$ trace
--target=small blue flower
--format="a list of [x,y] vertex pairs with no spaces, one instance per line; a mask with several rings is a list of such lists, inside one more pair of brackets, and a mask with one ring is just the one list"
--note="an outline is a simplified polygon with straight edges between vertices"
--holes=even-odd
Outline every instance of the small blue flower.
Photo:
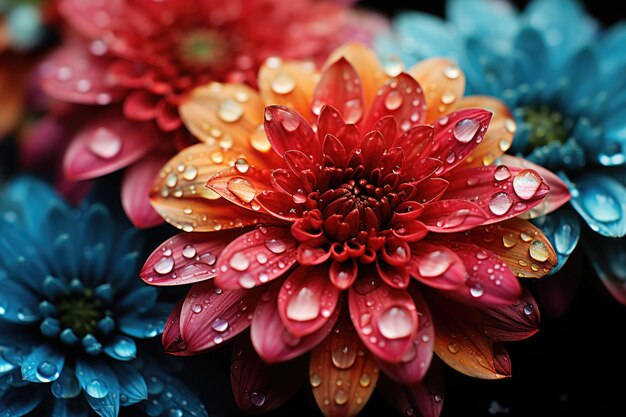
[[105,207],[98,204],[72,209],[49,187],[33,179],[22,178],[12,181],[0,194],[0,417],[37,416],[87,416],[90,408],[102,417],[116,417],[121,407],[139,404],[148,415],[205,416],[206,412],[201,404],[181,382],[170,376],[158,361],[144,353],[147,343],[141,341],[159,336],[173,305],[157,302],[157,289],[143,285],[137,277],[137,265],[141,240],[136,230],[120,231]]
[[0,16],[4,17],[6,28],[8,35],[10,46],[17,50],[26,50],[37,46],[43,40],[45,31],[41,7],[42,2],[38,0],[0,0]]
[[[623,238],[626,234],[626,50],[626,21],[604,30],[589,16],[578,2],[573,0],[533,0],[521,13],[505,1],[483,0],[448,0],[445,20],[424,13],[410,12],[402,14],[394,21],[393,33],[379,37],[377,47],[383,57],[397,56],[409,66],[426,57],[446,56],[456,60],[467,76],[467,93],[496,96],[510,106],[518,126],[511,152],[556,172],[570,185],[571,205],[579,216],[562,209],[541,222],[554,245],[561,247],[559,267],[563,265],[580,237],[580,218],[589,226],[581,240],[599,240],[603,246],[614,247],[614,257],[625,258]],[[599,276],[617,299],[626,305],[626,277],[622,266],[591,259]]]

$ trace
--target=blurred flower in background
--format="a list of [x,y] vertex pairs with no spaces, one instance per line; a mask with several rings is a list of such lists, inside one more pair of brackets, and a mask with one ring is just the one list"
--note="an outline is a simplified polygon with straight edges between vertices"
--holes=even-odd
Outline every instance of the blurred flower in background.
[[[525,339],[536,332],[540,315],[531,294],[522,288],[516,277],[541,278],[557,263],[556,253],[537,227],[516,217],[541,203],[551,186],[555,191],[548,207],[553,211],[569,199],[565,185],[552,173],[550,187],[536,170],[498,165],[483,166],[483,155],[498,152],[500,141],[512,139],[510,115],[502,103],[491,97],[462,97],[466,77],[449,59],[433,59],[420,62],[406,73],[386,75],[373,52],[360,44],[347,44],[332,54],[320,74],[310,64],[269,58],[259,72],[259,92],[243,84],[212,83],[195,89],[179,108],[184,124],[203,142],[183,150],[160,170],[151,193],[153,205],[167,221],[185,231],[162,244],[148,259],[140,275],[148,284],[169,286],[195,283],[169,318],[163,337],[165,349],[176,356],[198,354],[223,343],[250,328],[250,342],[247,334],[237,340],[231,369],[234,395],[242,411],[267,412],[279,406],[297,390],[306,366],[302,356],[310,351],[308,379],[318,406],[326,416],[358,414],[377,385],[400,411],[439,415],[443,394],[441,369],[430,366],[433,353],[459,372],[478,378],[497,379],[511,375],[510,360],[503,342]],[[231,138],[227,147],[214,136]],[[480,107],[496,108],[493,115]]]
[[[41,65],[43,88],[50,96],[60,101],[89,106],[90,111],[85,112],[74,106],[64,108],[60,115],[44,121],[45,128],[32,138],[27,146],[33,155],[49,156],[43,149],[49,149],[47,130],[61,129],[72,139],[64,156],[64,172],[72,180],[90,179],[126,168],[121,192],[124,207],[131,221],[138,227],[154,226],[162,221],[149,205],[148,192],[153,178],[162,164],[180,149],[195,141],[182,126],[177,107],[192,88],[211,81],[234,81],[255,85],[259,64],[268,57],[303,58],[321,62],[332,49],[347,39],[370,41],[372,32],[385,25],[385,20],[372,14],[351,10],[347,1],[238,0],[225,2],[213,0],[186,1],[119,0],[101,1],[59,0],[59,10],[69,26],[64,41]],[[63,152],[64,146],[56,146],[55,153]],[[229,137],[215,138],[227,142]]]
[[120,408],[137,404],[150,416],[206,416],[203,406],[184,384],[169,374],[158,358],[146,351],[149,346],[143,340],[157,337],[161,332],[172,305],[157,301],[157,293],[153,287],[141,285],[136,277],[141,240],[136,230],[130,229],[124,231],[115,224],[104,206],[97,204],[71,208],[47,186],[34,179],[22,177],[14,180],[0,190],[0,347],[0,417],[35,416],[86,416],[90,408],[102,417],[117,416]]
[[[518,127],[510,152],[559,173],[568,183],[572,195],[571,206],[548,216],[540,208],[530,213],[558,251],[560,268],[577,245],[583,224],[582,243],[599,277],[615,299],[626,305],[626,268],[626,187],[624,165],[626,158],[626,25],[622,22],[604,31],[585,11],[578,1],[566,0],[534,0],[520,13],[506,1],[484,0],[469,1],[451,0],[447,2],[446,19],[410,11],[399,15],[393,24],[393,32],[377,39],[378,51],[394,63],[399,59],[408,65],[430,56],[447,56],[455,60],[468,75],[468,91],[473,94],[486,94],[500,97],[512,110]],[[560,297],[560,284],[573,284],[577,280],[565,276],[545,282],[549,287],[539,287],[547,301],[561,299],[553,308],[558,312],[563,312],[572,297]],[[517,164],[513,157],[505,156],[502,163]]]

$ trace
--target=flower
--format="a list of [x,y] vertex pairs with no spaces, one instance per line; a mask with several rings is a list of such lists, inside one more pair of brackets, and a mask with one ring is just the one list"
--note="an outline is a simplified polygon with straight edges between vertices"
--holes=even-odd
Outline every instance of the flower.
[[47,9],[49,5],[43,4],[38,0],[33,1],[25,0],[18,0],[16,1],[4,1],[0,2],[0,53],[7,48],[18,50],[27,50],[35,48],[43,40],[44,28],[49,13]]
[[[556,263],[556,254],[538,228],[516,216],[538,205],[548,193],[548,184],[535,170],[503,166],[481,166],[484,155],[498,152],[498,142],[511,140],[509,112],[499,101],[488,97],[463,97],[464,73],[448,59],[429,59],[396,76],[385,75],[374,53],[360,44],[348,44],[332,54],[321,73],[300,62],[269,59],[259,72],[259,92],[242,84],[211,84],[195,89],[179,109],[186,126],[204,142],[183,150],[163,167],[150,194],[155,208],[168,221],[185,231],[161,244],[146,261],[140,276],[152,285],[177,285],[195,283],[168,319],[162,340],[167,351],[177,355],[198,354],[238,335],[250,326],[250,338],[238,338],[231,370],[234,394],[241,410],[259,412],[274,409],[297,389],[303,373],[301,356],[310,351],[309,384],[324,415],[355,415],[366,403],[379,378],[379,368],[390,378],[379,384],[401,408],[406,401],[427,404],[438,414],[443,395],[437,366],[427,375],[433,352],[455,369],[474,377],[495,379],[510,375],[510,362],[501,341],[519,340],[536,332],[539,317],[532,296],[521,287],[516,277],[543,277]],[[431,383],[400,391],[395,383],[414,386],[425,378]],[[493,107],[494,114],[476,107]],[[289,365],[269,366],[294,359]]]
[[[87,415],[89,407],[102,417],[118,416],[119,408],[139,403],[153,417],[174,409],[174,415],[207,415],[201,404],[182,383],[168,374],[167,369],[148,353],[141,341],[160,335],[171,304],[157,302],[157,293],[154,288],[139,284],[134,275],[139,254],[139,237],[135,229],[120,233],[107,210],[99,203],[73,210],[44,184],[28,177],[11,181],[0,194],[0,390],[1,416],[70,416]],[[167,396],[168,392],[177,394],[173,399]]]
[[[229,1],[203,0],[191,2],[172,0],[159,1],[123,0],[88,2],[77,0],[61,0],[59,8],[71,27],[81,35],[70,36],[42,65],[43,88],[51,97],[68,102],[100,106],[106,109],[77,123],[76,132],[64,156],[64,170],[69,179],[78,180],[98,177],[127,167],[122,192],[124,208],[137,227],[150,227],[162,221],[149,206],[148,190],[159,167],[192,139],[182,127],[177,108],[180,102],[192,88],[210,81],[234,81],[255,84],[258,67],[267,57],[277,55],[292,58],[322,59],[345,39],[368,39],[370,29],[357,29],[355,20],[374,22],[375,17],[355,14],[343,2],[331,0],[315,1],[295,1],[243,0]],[[268,26],[282,30],[267,30]]]
[[[450,0],[447,4],[447,21],[421,13],[404,13],[394,23],[394,35],[381,37],[378,41],[379,50],[384,53],[394,52],[409,65],[429,56],[445,55],[454,59],[469,75],[468,89],[474,94],[488,94],[501,98],[512,110],[519,127],[510,152],[560,173],[567,181],[572,195],[571,206],[549,216],[538,219],[537,223],[548,236],[559,254],[559,270],[577,244],[581,231],[581,222],[590,227],[583,232],[583,245],[604,285],[618,301],[626,305],[626,275],[620,261],[626,254],[626,182],[624,178],[626,115],[623,110],[626,61],[622,50],[626,34],[623,23],[601,32],[598,25],[576,1],[533,0],[520,14],[508,2],[483,0],[469,2]],[[507,156],[502,163],[519,164],[513,157]],[[545,214],[540,211],[530,213],[533,218]]]

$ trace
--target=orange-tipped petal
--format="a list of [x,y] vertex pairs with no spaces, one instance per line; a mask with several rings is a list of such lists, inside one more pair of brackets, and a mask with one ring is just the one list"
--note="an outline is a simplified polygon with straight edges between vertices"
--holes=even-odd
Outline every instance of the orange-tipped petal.
[[426,121],[430,123],[434,122],[440,116],[448,113],[457,108],[457,101],[462,98],[465,88],[465,77],[462,71],[453,61],[443,58],[431,58],[419,62],[407,71],[412,77],[416,79],[423,89],[426,97],[427,107]]
[[435,342],[434,351],[445,363],[463,374],[480,379],[498,379],[509,377],[511,373],[500,373],[504,371],[496,359],[497,355],[494,349],[494,344],[484,333],[483,319],[477,310],[443,298],[431,293],[429,299],[429,303],[433,316],[435,328]]
[[333,332],[317,347],[311,353],[309,372],[309,381],[312,387],[314,398],[325,417],[349,417],[356,416],[362,409],[369,399],[377,383],[379,371],[371,355],[363,346],[348,320],[343,320],[335,328]]
[[369,108],[375,97],[378,88],[390,77],[384,73],[381,63],[375,53],[365,45],[357,43],[347,43],[333,51],[327,61],[325,67],[329,66],[343,57],[354,67],[361,81],[364,97],[365,109]]
[[511,147],[512,141],[517,128],[515,121],[507,106],[499,100],[489,96],[468,96],[461,99],[457,104],[456,109],[471,108],[481,108],[489,111],[493,113],[489,126],[483,140],[470,154],[464,161],[463,166],[477,166],[490,165],[496,159]]
[[340,112],[344,120],[348,123],[357,123],[363,118],[365,111],[362,87],[362,83],[356,70],[345,58],[340,58],[322,72],[320,80],[315,89],[312,105],[312,110],[315,116],[320,115],[322,108],[326,105],[331,105]]
[[207,183],[207,187],[235,205],[254,211],[264,212],[256,198],[260,193],[266,190],[273,190],[271,183],[271,171],[250,167],[246,169],[246,172],[241,172],[236,166],[226,168],[214,174]]
[[[539,278],[544,276],[557,265],[557,256],[549,241],[537,227],[525,220],[518,218],[513,218],[494,225],[486,226],[480,226],[462,233],[457,233],[445,236],[445,240],[472,243],[487,249],[507,264],[510,270],[518,277],[531,278]],[[439,237],[433,235],[434,240]]]
[[267,59],[259,71],[258,84],[265,105],[279,105],[291,108],[295,110],[309,120],[312,116],[310,106],[317,79],[317,75],[315,72],[315,66],[311,63],[292,61],[283,62],[277,57]]

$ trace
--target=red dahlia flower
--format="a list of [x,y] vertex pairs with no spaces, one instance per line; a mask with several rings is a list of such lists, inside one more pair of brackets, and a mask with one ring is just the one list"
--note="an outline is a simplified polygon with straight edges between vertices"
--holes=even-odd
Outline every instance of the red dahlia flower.
[[[109,110],[82,121],[65,155],[64,170],[67,176],[75,180],[98,177],[128,166],[122,192],[124,208],[135,225],[145,227],[162,221],[150,207],[147,196],[151,181],[161,165],[175,153],[174,143],[180,148],[189,143],[176,108],[191,89],[211,81],[234,81],[255,85],[259,65],[270,56],[323,60],[334,48],[347,39],[368,39],[373,27],[380,24],[369,15],[359,15],[345,6],[345,1],[319,0],[204,0],[190,1],[168,0],[60,0],[60,10],[70,25],[81,36],[71,36],[42,66],[43,87],[48,94],[59,100],[88,105],[106,106]],[[365,30],[356,28],[356,20],[362,18],[374,23]]]
[[[243,410],[266,411],[277,406],[297,388],[298,377],[274,378],[277,374],[300,372],[301,357],[309,351],[309,381],[318,404],[325,415],[354,415],[363,407],[380,377],[379,368],[389,378],[379,385],[400,406],[428,407],[434,415],[440,411],[442,394],[436,369],[421,386],[434,353],[453,368],[474,377],[494,379],[510,375],[510,360],[501,342],[523,339],[536,332],[539,316],[532,296],[521,287],[516,277],[543,277],[556,263],[556,254],[538,228],[516,217],[542,202],[550,187],[535,170],[489,165],[509,145],[515,126],[506,108],[492,97],[462,97],[465,80],[459,68],[445,59],[429,59],[394,77],[385,74],[372,51],[353,43],[334,52],[321,74],[298,62],[267,61],[259,73],[259,92],[242,84],[211,84],[196,89],[179,109],[187,126],[203,143],[185,149],[163,167],[152,192],[153,205],[164,218],[185,231],[162,244],[145,263],[141,278],[155,286],[195,283],[169,319],[162,341],[167,351],[181,356],[203,352],[250,328],[251,347],[244,336],[238,343],[233,360],[232,381],[238,404]],[[268,366],[294,359],[288,366]],[[396,383],[408,386],[398,391]]]

